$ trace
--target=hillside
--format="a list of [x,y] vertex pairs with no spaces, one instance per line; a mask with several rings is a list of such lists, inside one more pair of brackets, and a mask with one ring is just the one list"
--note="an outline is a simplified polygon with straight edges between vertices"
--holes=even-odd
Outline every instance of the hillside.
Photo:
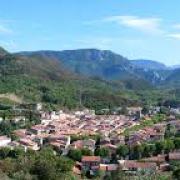
[[[123,104],[136,104],[140,102],[140,101],[134,98],[129,98],[127,91],[123,83],[121,82],[111,82],[99,79],[95,77],[93,78],[89,78],[85,76],[80,76],[65,67],[59,60],[45,57],[45,56],[34,55],[30,57],[18,54],[13,54],[7,53],[0,58],[0,94],[12,93],[21,99],[25,100],[27,102],[38,102],[40,101],[48,105],[48,107],[54,108],[58,106],[70,108],[75,108],[80,106],[80,100],[82,105],[88,107],[98,109],[107,107],[112,106],[119,106]],[[121,88],[121,94],[118,93]],[[126,97],[123,96],[127,93]]]
[[139,59],[137,60],[132,60],[131,63],[135,66],[139,68],[141,68],[151,70],[163,70],[168,69],[168,67],[162,63],[160,63],[156,61],[150,60]]
[[76,50],[54,51],[47,51],[27,52],[20,53],[22,54],[31,57],[35,55],[51,59],[54,59],[59,61],[62,62],[65,67],[75,72],[76,73],[85,75],[93,77],[94,76],[98,76],[102,78],[109,79],[120,79],[124,77],[122,76],[131,76],[132,72],[132,68],[133,68],[130,62],[124,57],[107,50],[103,51],[95,49],[81,49],[80,50]]
[[[25,52],[19,53],[29,57],[38,56],[54,60],[55,59],[59,61],[68,69],[69,69],[75,73],[81,75],[91,77],[98,77],[105,80],[114,80],[121,81],[121,83],[125,82],[126,88],[127,80],[130,84],[134,84],[134,82],[138,82],[139,86],[146,89],[153,85],[161,80],[161,76],[158,76],[158,73],[154,73],[154,71],[149,70],[148,72],[142,68],[137,67],[132,64],[130,60],[122,56],[107,50],[89,49],[82,49],[78,50],[74,50],[56,51],[43,51],[29,52]],[[130,86],[133,87],[138,87],[136,86]]]
[[176,68],[178,69],[173,70],[165,80],[163,83],[166,85],[167,84],[171,85],[173,87],[179,87],[180,85],[180,68]]
[[82,106],[97,109],[121,106],[124,105],[129,105],[129,106],[148,103],[152,104],[157,103],[158,99],[162,99],[165,97],[170,100],[172,95],[168,93],[170,91],[156,89],[152,84],[154,79],[154,84],[158,82],[164,82],[159,75],[164,73],[167,77],[167,73],[162,71],[158,75],[157,71],[152,71],[134,67],[129,60],[110,51],[103,51],[91,49],[86,50],[62,51],[59,52],[53,51],[24,52],[22,53],[11,54],[5,51],[0,58],[0,94],[12,93],[21,99],[27,102],[38,102],[40,101],[44,103],[50,108],[55,108],[58,106],[65,108],[75,108]]
[[0,57],[7,55],[8,53],[4,48],[0,47]]

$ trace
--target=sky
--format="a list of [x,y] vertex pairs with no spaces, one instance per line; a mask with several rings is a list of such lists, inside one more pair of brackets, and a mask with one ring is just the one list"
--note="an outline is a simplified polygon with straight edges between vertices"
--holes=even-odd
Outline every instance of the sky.
[[104,50],[111,50],[124,56],[130,59],[145,59],[156,60],[168,65],[180,64],[180,13],[179,9],[180,5],[180,0],[28,0],[0,0],[0,45],[11,52],[39,50],[60,50],[86,48],[96,48]]

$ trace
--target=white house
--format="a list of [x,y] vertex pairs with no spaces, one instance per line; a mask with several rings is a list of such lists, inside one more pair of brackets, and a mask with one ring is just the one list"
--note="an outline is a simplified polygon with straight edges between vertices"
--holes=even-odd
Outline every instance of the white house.
[[0,136],[0,147],[4,147],[8,145],[11,141],[11,138],[9,138],[6,136]]

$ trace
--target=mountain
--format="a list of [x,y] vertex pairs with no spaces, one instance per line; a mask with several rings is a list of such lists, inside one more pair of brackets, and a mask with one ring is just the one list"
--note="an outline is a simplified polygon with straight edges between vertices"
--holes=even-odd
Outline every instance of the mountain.
[[176,68],[178,69],[175,69],[172,71],[171,72],[168,77],[167,77],[163,83],[166,85],[168,85],[172,87],[180,87],[180,68]]
[[166,70],[168,67],[162,63],[156,61],[150,60],[139,59],[137,60],[132,60],[131,63],[135,66],[139,68],[141,68],[149,70]]
[[23,75],[21,76],[27,75],[31,75],[31,77],[36,77],[44,79],[49,79],[53,80],[58,79],[69,77],[74,77],[74,73],[73,73],[69,71],[64,68],[60,61],[55,60],[51,60],[47,58],[39,57],[28,57],[17,55],[15,55],[8,53],[4,54],[2,55],[4,56],[0,56],[0,75],[3,76],[7,76],[12,75],[10,76],[17,75]]
[[80,50],[76,50],[54,51],[48,51],[26,52],[22,52],[21,54],[31,57],[36,55],[47,58],[51,59],[55,59],[61,62],[66,68],[71,70],[76,73],[81,74],[92,77],[93,76],[97,76],[106,79],[120,79],[127,76],[132,76],[132,71],[133,67],[131,63],[128,60],[128,59],[120,55],[119,55],[107,50],[103,50],[103,51],[95,49],[81,49]]
[[[76,108],[82,105],[89,108],[98,109],[105,108],[123,105],[127,104],[131,105],[141,103],[138,99],[133,98],[129,98],[128,91],[125,86],[122,82],[116,82],[103,80],[97,77],[90,78],[84,75],[73,72],[62,64],[62,62],[56,58],[49,58],[49,57],[36,54],[29,56],[20,53],[12,54],[7,52],[0,57],[0,94],[12,94],[16,96],[26,102],[42,102],[46,105],[48,109],[56,108],[56,106],[64,108]],[[118,92],[121,90],[121,93]]]
[[[132,84],[136,81],[138,81],[146,86],[145,84],[155,85],[165,79],[166,73],[164,73],[165,65],[159,63],[154,61],[141,60],[137,60],[132,61],[122,56],[111,51],[106,50],[90,49],[81,49],[77,50],[53,51],[47,51],[25,52],[20,52],[20,54],[30,57],[39,56],[51,59],[55,59],[59,61],[68,69],[78,74],[85,76],[92,77],[97,76],[103,79],[108,80],[121,80],[125,82],[130,81],[134,81],[130,83]],[[162,68],[161,71],[158,71],[157,64]],[[153,66],[147,69],[151,65]]]
[[0,57],[1,57],[8,54],[8,53],[4,48],[0,47]]
[[[95,49],[81,49],[79,50],[51,51],[21,52],[12,54],[2,50],[0,58],[0,93],[3,94],[9,93],[14,94],[24,100],[30,102],[38,102],[40,101],[46,104],[51,108],[56,106],[72,108],[76,108],[82,105],[89,108],[97,109],[122,106],[123,105],[127,105],[132,106],[147,103],[155,103],[159,99],[163,99],[164,95],[170,99],[172,95],[168,93],[164,93],[165,88],[164,84],[175,87],[179,87],[179,81],[176,86],[172,83],[168,82],[174,82],[173,77],[179,77],[174,70],[154,70],[137,67],[131,63],[131,61],[122,56],[107,50],[103,51]],[[158,85],[162,85],[164,89],[157,89]]]
[[176,69],[180,68],[180,65],[174,65],[169,68],[171,69]]

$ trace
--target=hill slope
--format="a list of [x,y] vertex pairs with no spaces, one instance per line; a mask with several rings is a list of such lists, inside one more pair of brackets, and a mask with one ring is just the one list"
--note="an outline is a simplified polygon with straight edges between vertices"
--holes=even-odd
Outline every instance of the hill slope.
[[164,70],[168,68],[169,67],[167,67],[162,63],[160,63],[156,61],[150,60],[139,59],[137,60],[132,60],[131,63],[137,67],[140,68],[152,70]]
[[[122,81],[126,80],[131,81],[131,83],[138,81],[145,87],[147,83],[155,85],[164,79],[166,73],[162,73],[162,72],[156,69],[149,68],[145,68],[145,63],[154,64],[154,67],[156,66],[155,64],[161,64],[156,62],[144,61],[144,65],[142,67],[142,63],[138,63],[138,65],[134,65],[136,64],[132,63],[137,61],[131,61],[124,57],[115,53],[106,50],[88,49],[81,49],[79,50],[54,51],[43,51],[29,52],[25,52],[19,53],[31,57],[35,55],[51,59],[55,59],[59,61],[67,68],[78,74],[80,74],[92,77],[97,76],[103,79],[108,80],[122,80]],[[164,68],[163,64],[160,66]]]
[[[40,101],[46,104],[50,107],[58,106],[71,108],[75,108],[80,106],[80,102],[81,100],[81,105],[92,108],[96,109],[107,108],[110,106],[119,106],[123,104],[138,104],[138,99],[129,98],[127,92],[122,82],[111,82],[99,79],[100,78],[89,78],[85,76],[80,76],[63,66],[62,62],[54,58],[49,58],[45,56],[35,55],[30,56],[26,56],[18,54],[13,54],[7,53],[0,57],[0,94],[12,93],[16,95],[23,100],[27,102],[38,102]],[[118,93],[121,88],[121,94]],[[125,98],[124,93],[127,94]]]
[[51,59],[55,59],[62,62],[65,67],[69,69],[70,69],[76,73],[85,75],[90,76],[98,76],[102,78],[109,79],[119,79],[123,76],[128,75],[130,76],[132,73],[132,68],[133,68],[131,64],[127,59],[120,55],[114,53],[110,51],[102,51],[95,49],[82,49],[78,50],[74,50],[56,51],[46,51],[28,52],[20,53],[27,56],[40,55],[38,56],[45,57]]

